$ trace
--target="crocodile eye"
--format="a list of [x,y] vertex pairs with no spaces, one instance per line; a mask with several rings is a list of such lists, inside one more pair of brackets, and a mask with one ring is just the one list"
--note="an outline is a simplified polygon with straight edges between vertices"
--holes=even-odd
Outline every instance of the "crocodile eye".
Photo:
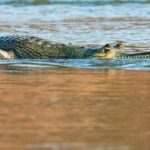
[[110,50],[112,46],[110,44],[106,44],[104,47],[104,53],[106,53],[110,52]]
[[110,52],[110,49],[106,48],[105,50],[104,48],[104,53],[106,53]]
[[124,48],[124,44],[122,43],[118,43],[118,45],[117,43],[115,47],[118,48]]
[[111,46],[110,44],[107,44],[103,47],[108,48],[112,47]]

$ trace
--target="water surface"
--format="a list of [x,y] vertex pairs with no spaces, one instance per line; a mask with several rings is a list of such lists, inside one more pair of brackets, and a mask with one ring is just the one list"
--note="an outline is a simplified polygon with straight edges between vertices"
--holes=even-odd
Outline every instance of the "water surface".
[[24,70],[17,70],[13,72],[3,72],[0,76],[0,117],[0,148],[14,149],[45,150],[49,149],[54,150],[73,150],[77,149],[82,150],[140,150],[149,150],[150,146],[149,142],[150,136],[150,106],[150,93],[149,95],[150,81],[149,72],[132,71],[100,70],[77,69],[61,68],[56,68],[54,67],[50,69]]

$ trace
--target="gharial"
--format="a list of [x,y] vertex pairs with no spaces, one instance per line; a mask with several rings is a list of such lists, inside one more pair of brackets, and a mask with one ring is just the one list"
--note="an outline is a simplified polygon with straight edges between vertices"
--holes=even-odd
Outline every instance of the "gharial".
[[103,47],[84,46],[80,46],[69,44],[62,44],[44,40],[43,39],[31,36],[32,37],[24,36],[3,36],[5,37],[0,37],[0,58],[3,59],[11,59],[15,58],[16,59],[20,58],[29,59],[46,59],[50,58],[63,59],[82,59],[86,58],[107,59],[116,59],[137,58],[150,58],[150,52],[145,52],[130,54],[125,53],[124,47],[122,43],[119,43],[114,46],[110,45],[112,44],[107,44]]

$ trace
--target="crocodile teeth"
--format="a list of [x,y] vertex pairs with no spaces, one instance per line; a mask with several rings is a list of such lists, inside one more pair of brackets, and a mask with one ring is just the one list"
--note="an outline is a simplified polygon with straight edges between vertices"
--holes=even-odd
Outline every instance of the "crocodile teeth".
[[114,58],[119,59],[132,59],[145,58],[150,58],[150,54],[145,54],[147,55],[135,55],[131,56],[133,55],[129,56],[131,55],[123,56],[118,56]]

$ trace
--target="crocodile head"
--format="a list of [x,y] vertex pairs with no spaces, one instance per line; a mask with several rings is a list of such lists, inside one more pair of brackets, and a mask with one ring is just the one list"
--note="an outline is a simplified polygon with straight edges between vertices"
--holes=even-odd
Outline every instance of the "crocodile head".
[[123,43],[119,43],[114,46],[110,45],[112,44],[107,44],[101,49],[96,52],[94,56],[95,57],[99,59],[113,59],[124,54],[125,52]]

